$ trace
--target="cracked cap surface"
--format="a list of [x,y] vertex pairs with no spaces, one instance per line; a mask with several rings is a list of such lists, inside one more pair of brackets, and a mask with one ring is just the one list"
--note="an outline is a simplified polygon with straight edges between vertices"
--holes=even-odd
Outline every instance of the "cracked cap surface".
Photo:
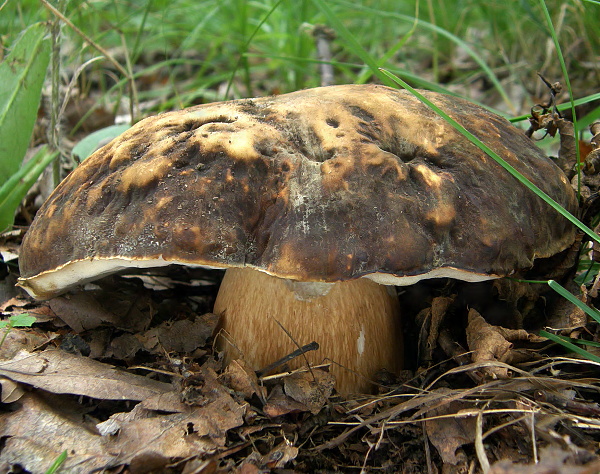
[[[126,267],[144,267],[177,263],[221,268],[249,266],[289,280],[333,282],[367,276],[386,284],[409,284],[424,277],[448,276],[476,280],[506,275],[531,266],[534,258],[552,256],[574,241],[574,227],[420,101],[407,92],[376,85],[344,85],[311,89],[278,96],[201,105],[146,118],[93,154],[58,186],[38,213],[23,242],[20,256],[21,286],[36,297],[49,298],[74,285]],[[522,132],[500,117],[466,101],[432,92],[423,93],[570,212],[576,212],[576,198],[565,176]]]

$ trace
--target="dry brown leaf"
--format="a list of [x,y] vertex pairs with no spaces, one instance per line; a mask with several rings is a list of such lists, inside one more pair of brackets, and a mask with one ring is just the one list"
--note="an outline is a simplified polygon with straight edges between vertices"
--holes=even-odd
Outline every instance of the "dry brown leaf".
[[296,413],[308,411],[308,408],[304,404],[299,402],[284,394],[283,389],[280,385],[276,385],[271,392],[266,403],[263,408],[264,413],[269,417],[273,418],[291,413]]
[[102,357],[126,361],[134,358],[138,351],[142,350],[144,348],[137,335],[125,333],[111,340],[108,347]]
[[146,451],[159,452],[165,457],[186,457],[191,455],[213,451],[217,446],[224,446],[226,431],[242,424],[243,407],[239,405],[233,408],[226,403],[217,401],[203,407],[188,407],[187,413],[177,413],[165,415],[157,415],[143,409],[136,412],[114,414],[110,419],[117,422],[117,430],[113,431],[117,436],[108,443],[114,447],[122,450],[129,459],[120,459],[124,463]]
[[0,401],[5,404],[12,403],[20,399],[23,395],[25,393],[22,387],[17,383],[9,379],[4,377],[0,377],[0,388],[1,394]]
[[427,361],[431,361],[433,358],[433,352],[437,345],[437,341],[439,333],[439,329],[448,308],[453,302],[455,298],[453,297],[435,297],[432,302],[431,306],[422,310],[417,317],[417,320],[422,321],[422,327],[428,329],[428,332],[426,342],[420,344],[420,346],[424,346],[422,360]]
[[249,399],[256,393],[264,401],[265,393],[264,387],[260,386],[255,372],[249,367],[242,358],[231,362],[227,367],[224,373],[219,378],[220,381],[233,390],[241,394],[245,399]]
[[142,342],[147,350],[154,351],[160,349],[169,352],[184,352],[189,353],[200,347],[203,347],[212,335],[218,321],[218,316],[212,313],[207,313],[196,317],[194,321],[184,320],[163,323],[157,327],[145,332],[141,337]]
[[19,296],[15,296],[17,297],[12,297],[0,303],[0,312],[5,312],[16,309],[23,308],[27,305],[31,304],[31,300]]
[[189,406],[181,401],[181,394],[175,391],[170,391],[172,392],[160,393],[150,397],[142,401],[138,404],[139,407],[151,411],[161,411],[167,413],[183,413],[189,411]]
[[[436,448],[444,463],[455,465],[465,460],[455,454],[457,449],[463,445],[473,443],[475,439],[475,433],[476,419],[473,417],[464,417],[454,416],[449,418],[442,418],[427,420],[425,423],[426,431],[429,439]],[[454,401],[434,409],[428,412],[427,417],[432,417],[456,414],[462,409],[471,406],[461,401]]]
[[594,474],[600,472],[600,460],[595,460],[583,465],[577,465],[567,460],[572,455],[556,447],[547,447],[541,450],[539,462],[534,464],[515,464],[509,460],[502,460],[493,464],[487,474]]
[[590,130],[593,136],[590,142],[590,146],[591,150],[585,158],[585,164],[584,171],[588,174],[595,174],[600,172],[600,121],[597,120],[590,125]]
[[77,333],[96,328],[104,323],[120,328],[135,332],[144,330],[148,327],[152,314],[147,311],[139,311],[138,306],[144,302],[136,299],[132,302],[121,302],[116,292],[110,293],[110,298],[103,297],[104,292],[97,292],[88,291],[57,297],[49,300],[50,306],[56,315]]
[[573,165],[577,162],[576,146],[576,142],[573,123],[563,118],[555,116],[553,118],[555,126],[558,128],[560,138],[559,159]]
[[284,379],[284,387],[286,395],[303,404],[307,410],[314,414],[319,413],[331,395],[335,382],[335,377],[328,372],[318,369],[313,369],[309,372],[301,372],[295,373]]
[[95,361],[88,358],[53,349],[49,349],[38,353],[30,353],[26,351],[22,351],[12,360],[0,362],[0,374],[12,380],[27,384],[50,392],[83,395],[99,399],[122,400],[143,400],[156,394],[168,392],[173,389],[171,385],[117,369],[113,366]]
[[[42,333],[30,328],[15,328],[10,329],[3,343],[0,347],[0,360],[12,359],[20,351],[24,350],[32,352],[36,348],[42,346],[52,340],[55,334],[49,333]],[[0,337],[4,337],[4,329],[0,331]]]
[[19,464],[32,473],[43,473],[65,449],[69,454],[62,471],[72,473],[87,473],[121,465],[129,465],[129,472],[147,472],[148,468],[161,470],[174,459],[179,459],[211,453],[225,445],[227,431],[242,424],[246,407],[235,402],[224,388],[217,394],[207,394],[213,401],[202,407],[179,406],[185,411],[165,415],[162,408],[158,411],[146,409],[140,402],[131,412],[114,414],[107,422],[99,424],[99,430],[104,436],[92,430],[71,413],[56,411],[57,406],[63,407],[69,402],[48,404],[34,393],[28,393],[22,398],[19,410],[0,414],[0,436],[7,439],[0,454],[0,463]]
[[[473,352],[472,356],[473,362],[492,361],[497,361],[511,363],[511,355],[512,344],[508,340],[528,340],[529,334],[524,330],[512,330],[488,324],[485,320],[473,307],[469,312],[468,317],[468,325],[466,329],[466,336],[469,349]],[[504,378],[508,377],[508,369],[501,367],[489,367],[484,370],[494,378]]]
[[[565,298],[560,297],[556,300],[548,310],[547,321],[547,326],[554,329],[571,328],[584,327],[587,323],[587,317],[584,311]],[[582,299],[580,290],[574,282],[570,282],[565,285],[566,289],[580,299]]]
[[133,470],[136,466],[146,466],[150,462],[158,469],[165,466],[171,458],[184,458],[213,452],[225,445],[227,431],[242,424],[246,406],[235,402],[223,387],[217,391],[213,388],[207,387],[205,398],[211,401],[202,406],[179,406],[183,411],[164,415],[162,408],[158,411],[145,409],[143,404],[138,404],[131,412],[115,414],[98,426],[101,432],[106,433],[106,447],[111,452],[119,452],[118,464],[130,464]]
[[262,467],[269,469],[279,469],[284,468],[287,463],[292,460],[295,459],[298,454],[298,448],[294,446],[287,440],[286,440],[276,446],[267,454],[262,459]]
[[88,473],[112,464],[116,456],[106,452],[101,436],[95,434],[82,424],[78,423],[70,416],[58,412],[34,393],[27,393],[19,402],[19,410],[0,414],[0,436],[6,440],[0,455],[0,463],[17,464],[28,471],[36,474],[45,472],[65,449],[69,455],[62,467],[62,472],[77,473]]

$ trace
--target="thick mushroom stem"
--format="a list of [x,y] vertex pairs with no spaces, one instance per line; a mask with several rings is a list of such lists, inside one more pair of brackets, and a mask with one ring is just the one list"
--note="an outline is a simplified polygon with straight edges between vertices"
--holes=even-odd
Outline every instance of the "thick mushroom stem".
[[[403,349],[398,300],[394,290],[364,278],[332,284],[316,284],[324,294],[315,296],[308,284],[297,283],[271,276],[253,269],[233,268],[226,271],[215,305],[215,313],[220,315],[218,343],[220,348],[225,351],[226,363],[241,357],[257,371],[298,348],[281,327],[285,328],[300,346],[315,340],[319,343],[319,350],[306,353],[309,363],[316,364],[328,359],[334,362],[330,370],[336,377],[336,389],[342,393],[370,392],[375,387],[370,381],[378,370],[384,368],[393,372],[402,368]],[[304,356],[291,361],[291,367],[295,368],[305,364]]]

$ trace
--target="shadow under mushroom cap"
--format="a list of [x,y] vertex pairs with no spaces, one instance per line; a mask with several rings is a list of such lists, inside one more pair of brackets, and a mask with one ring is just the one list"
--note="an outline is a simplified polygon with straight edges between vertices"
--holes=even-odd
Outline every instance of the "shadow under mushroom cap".
[[[410,93],[376,85],[343,85],[306,90],[278,96],[208,104],[146,118],[91,156],[58,186],[36,217],[23,242],[20,257],[21,285],[36,296],[49,297],[72,285],[129,266],[152,266],[173,263],[219,267],[252,267],[280,277],[297,280],[331,282],[369,276],[385,284],[409,284],[422,277],[448,276],[473,280],[506,275],[531,266],[534,258],[552,256],[574,242],[575,228]],[[576,198],[564,174],[520,131],[498,115],[457,98],[424,91],[425,95],[570,212],[576,212]]]

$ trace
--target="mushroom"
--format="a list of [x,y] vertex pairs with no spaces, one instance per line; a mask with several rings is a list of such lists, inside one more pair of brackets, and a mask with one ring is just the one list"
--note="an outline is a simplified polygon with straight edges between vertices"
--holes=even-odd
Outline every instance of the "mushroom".
[[[398,370],[402,363],[402,339],[395,285],[409,285],[423,279],[447,277],[474,282],[506,276],[531,267],[535,259],[555,255],[574,242],[575,228],[410,93],[375,85],[343,85],[311,89],[278,96],[208,104],[146,118],[88,158],[58,186],[38,213],[22,243],[19,284],[36,298],[49,298],[77,285],[129,267],[147,268],[173,264],[227,269],[215,306],[227,358],[243,356],[256,370],[314,339],[321,348],[306,355],[311,363],[330,358],[340,392],[367,391],[376,369]],[[572,213],[576,210],[576,198],[564,174],[519,130],[499,116],[459,98],[424,91],[425,95],[496,151],[515,168]]]

